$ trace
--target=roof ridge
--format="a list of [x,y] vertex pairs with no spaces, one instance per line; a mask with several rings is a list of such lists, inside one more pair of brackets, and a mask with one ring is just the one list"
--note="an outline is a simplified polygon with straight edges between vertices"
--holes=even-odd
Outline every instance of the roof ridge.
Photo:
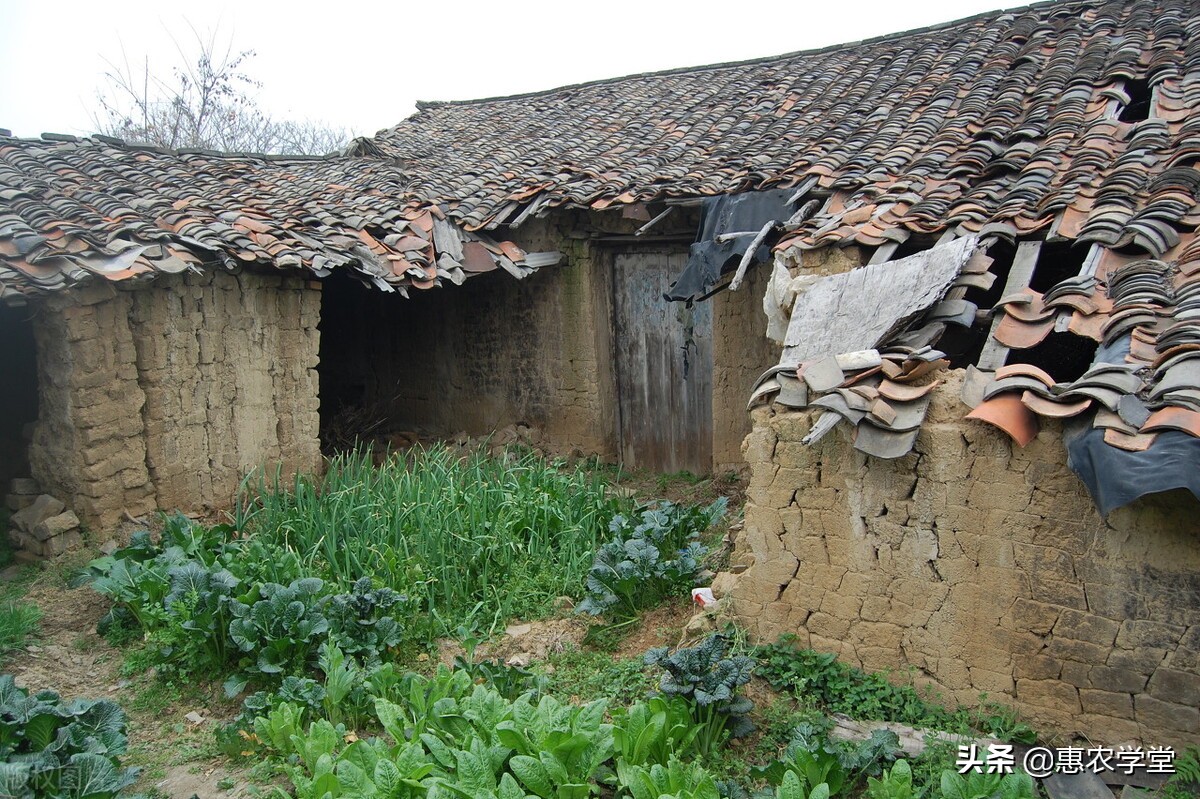
[[284,161],[310,162],[315,161],[331,161],[344,158],[355,158],[340,152],[322,155],[223,151],[204,148],[181,148],[173,149],[151,144],[142,144],[103,134],[79,135],[44,132],[38,137],[13,136],[9,129],[0,128],[0,141],[7,140],[28,145],[54,146],[74,144],[103,145],[133,152],[148,152],[177,157],[200,155],[207,157],[250,160],[255,159],[277,162]]
[[418,100],[415,104],[418,111],[447,106],[463,106],[546,96],[562,92],[617,83],[644,78],[707,72],[734,67],[754,65],[853,48],[947,29],[1009,14],[1016,14],[1052,6],[1094,6],[1100,0],[1039,0],[1026,5],[983,12],[958,19],[869,38],[780,54],[736,61],[664,69],[593,80],[528,92],[462,100],[428,101]]

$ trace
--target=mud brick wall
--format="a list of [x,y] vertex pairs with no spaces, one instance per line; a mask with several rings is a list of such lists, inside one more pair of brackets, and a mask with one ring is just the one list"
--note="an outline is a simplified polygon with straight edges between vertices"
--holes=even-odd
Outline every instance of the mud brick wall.
[[135,516],[154,509],[156,501],[146,465],[145,430],[142,418],[145,396],[138,382],[133,339],[128,320],[131,307],[130,295],[96,284],[72,293],[71,297],[55,296],[37,304],[33,321],[38,363],[39,414],[29,452],[31,472],[44,491],[62,500],[90,527],[106,527],[119,521],[125,511]]
[[195,511],[228,506],[247,469],[280,463],[286,472],[319,468],[316,360],[321,292],[296,277],[222,273],[163,277],[148,285],[115,288],[99,284],[43,302],[33,323],[38,352],[39,416],[30,453],[31,469],[45,491],[63,499],[89,527],[102,529],[155,508]]
[[930,684],[948,700],[977,705],[981,693],[1014,705],[1041,729],[1113,744],[1139,739],[1147,744],[1180,745],[1200,742],[1200,505],[1190,494],[1175,492],[1144,499],[1101,519],[1081,483],[1068,468],[1059,426],[1045,424],[1037,439],[1023,450],[985,424],[961,419],[966,409],[958,399],[961,375],[957,372],[938,390],[913,454],[895,461],[872,460],[854,450],[838,429],[813,448],[800,444],[813,419],[808,413],[758,409],[744,451],[752,469],[745,525],[733,563],[752,564],[741,576],[719,575],[716,585],[730,598],[731,609],[760,641],[795,632],[801,645],[837,653],[842,660],[870,670],[915,670],[917,685]]
[[604,276],[587,244],[542,220],[521,227],[519,243],[529,251],[557,250],[565,254],[561,265],[546,267],[520,281],[500,270],[469,279],[463,285],[411,291],[408,299],[353,285],[327,286],[323,316],[322,387],[329,412],[338,404],[367,406],[388,419],[389,427],[435,436],[484,435],[509,425],[524,423],[542,430],[542,445],[557,452],[615,453],[610,362],[606,355],[609,318]]
[[782,348],[762,335],[766,320],[762,307],[763,295],[771,273],[769,264],[761,264],[749,270],[741,287],[735,292],[723,291],[712,298],[713,393],[712,402],[713,428],[713,471],[718,474],[733,470],[745,471],[745,463],[741,450],[742,441],[751,430],[751,420],[745,410],[746,402],[757,379],[769,368],[779,362]]
[[[747,470],[742,451],[742,442],[751,429],[751,420],[745,409],[753,385],[766,370],[779,362],[782,346],[765,337],[766,317],[763,308],[763,298],[771,273],[771,264],[759,264],[748,271],[744,282],[737,292],[721,291],[710,300],[713,304],[713,473]],[[843,248],[829,247],[804,253],[795,274],[831,275],[844,272],[864,264],[867,257],[865,251],[855,245]]]
[[130,292],[132,311],[130,317],[139,383],[147,398],[143,407],[147,464],[160,508],[228,508],[242,477],[256,467],[281,465],[286,474],[319,467],[317,353],[320,292],[298,277],[211,272],[159,281],[152,290]]

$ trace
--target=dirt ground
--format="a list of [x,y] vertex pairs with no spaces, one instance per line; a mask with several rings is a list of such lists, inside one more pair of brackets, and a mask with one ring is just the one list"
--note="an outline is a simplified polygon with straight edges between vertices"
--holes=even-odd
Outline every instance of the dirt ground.
[[[67,574],[87,559],[75,558],[50,564],[35,576],[24,598],[41,608],[40,634],[25,649],[10,656],[0,667],[12,674],[18,685],[32,690],[53,689],[65,698],[107,698],[119,703],[129,716],[129,755],[123,761],[142,770],[133,791],[159,797],[213,799],[239,799],[250,796],[246,770],[234,767],[215,750],[212,727],[235,711],[219,699],[219,686],[202,686],[185,696],[167,690],[151,673],[125,679],[122,674],[123,655],[95,633],[97,623],[108,609],[108,601],[87,588],[72,589],[67,586]],[[197,724],[187,717],[197,711],[204,720]]]

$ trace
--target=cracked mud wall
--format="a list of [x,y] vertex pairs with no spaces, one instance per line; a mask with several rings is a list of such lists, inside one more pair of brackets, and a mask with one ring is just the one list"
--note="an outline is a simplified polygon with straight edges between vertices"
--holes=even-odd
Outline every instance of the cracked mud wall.
[[146,397],[143,408],[148,468],[160,508],[229,508],[242,478],[251,468],[281,466],[285,475],[319,469],[317,356],[320,285],[292,276],[218,272],[178,277],[156,283],[151,291],[131,291],[132,310],[129,319],[135,347],[138,382]]
[[752,564],[742,575],[720,575],[714,585],[731,597],[731,610],[758,640],[774,640],[782,633],[797,633],[800,645],[837,653],[843,661],[871,670],[895,670],[901,679],[911,667],[918,685],[930,684],[947,699],[975,706],[981,694],[1015,705],[1026,719],[1042,729],[1114,744],[1139,739],[1148,744],[1181,745],[1200,741],[1200,504],[1189,494],[1177,492],[1150,497],[1101,520],[1083,486],[1066,465],[1060,427],[1046,423],[1036,440],[1022,450],[989,426],[961,419],[966,409],[958,398],[961,372],[938,390],[913,454],[896,461],[877,461],[854,451],[839,428],[813,448],[800,444],[812,421],[808,413],[758,409],[744,449],[752,470],[744,528],[733,563]]
[[761,264],[747,271],[746,280],[737,292],[723,291],[711,298],[713,318],[713,395],[712,399],[713,433],[713,472],[719,474],[730,471],[744,471],[747,467],[741,451],[741,443],[752,427],[750,418],[745,410],[746,402],[757,379],[769,368],[779,362],[782,348],[761,334],[765,324],[765,316],[762,308],[763,296],[770,274],[770,264]]
[[228,507],[244,472],[256,466],[281,464],[286,471],[319,469],[316,366],[319,290],[296,277],[220,273],[162,277],[149,285],[115,288],[99,284],[42,301],[33,322],[38,354],[39,415],[30,452],[31,468],[44,490],[65,500],[89,526],[101,529],[154,509],[196,511]]
[[57,295],[37,303],[33,321],[38,367],[39,414],[29,452],[31,472],[43,491],[63,500],[89,527],[108,527],[118,522],[125,511],[137,516],[155,508],[154,495],[146,465],[145,431],[140,413],[146,398],[138,383],[133,339],[128,321],[131,305],[130,295],[95,284],[66,295]]

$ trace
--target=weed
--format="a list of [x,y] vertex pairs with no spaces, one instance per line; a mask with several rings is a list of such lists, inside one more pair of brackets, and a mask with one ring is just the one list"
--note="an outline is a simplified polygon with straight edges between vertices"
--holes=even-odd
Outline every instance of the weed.
[[0,601],[0,655],[5,655],[26,645],[27,639],[36,633],[42,612],[33,604],[17,601]]
[[1200,793],[1200,747],[1190,746],[1176,757],[1175,764],[1175,772],[1161,789],[1158,795],[1162,799],[1192,799]]
[[960,707],[952,711],[925,700],[912,685],[893,685],[882,672],[868,673],[837,661],[835,654],[793,648],[791,639],[785,636],[778,643],[757,648],[759,673],[778,690],[788,690],[830,713],[841,713],[857,719],[900,722],[918,727],[938,729],[961,733],[980,731],[1015,742],[1031,743],[1036,740],[1036,732],[1018,720],[1015,712],[982,696],[979,708],[975,710]]
[[157,715],[161,714],[171,707],[181,702],[184,697],[179,685],[156,677],[145,682],[135,694],[129,704],[130,708],[136,711]]
[[649,675],[640,657],[617,659],[606,653],[573,649],[549,655],[547,664],[549,668],[543,667],[547,679],[546,692],[565,697],[598,697],[624,704],[646,696],[655,686],[656,680]]

